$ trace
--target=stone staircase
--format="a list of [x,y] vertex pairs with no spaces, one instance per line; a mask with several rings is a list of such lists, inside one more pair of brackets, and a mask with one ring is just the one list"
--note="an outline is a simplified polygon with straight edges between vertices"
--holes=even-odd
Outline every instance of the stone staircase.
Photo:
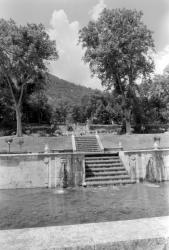
[[96,136],[77,136],[75,137],[76,151],[85,152],[101,152],[100,146],[99,146]]
[[123,165],[120,160],[118,152],[117,153],[107,154],[96,154],[86,155],[85,158],[85,180],[86,186],[102,186],[113,185],[128,184],[132,184],[136,182],[132,180],[131,180],[128,174],[128,173]]

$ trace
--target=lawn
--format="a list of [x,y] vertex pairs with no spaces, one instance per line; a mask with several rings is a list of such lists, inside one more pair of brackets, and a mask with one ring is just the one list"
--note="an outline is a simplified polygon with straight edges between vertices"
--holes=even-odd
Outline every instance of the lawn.
[[123,135],[116,135],[108,134],[100,135],[101,140],[104,147],[107,148],[115,147],[121,142],[123,149],[127,151],[128,150],[147,149],[151,149],[153,148],[154,138],[155,136],[159,136],[161,140],[160,141],[160,147],[163,148],[169,148],[169,133],[165,133],[161,134],[141,134]]
[[[71,150],[72,148],[71,136],[50,137],[45,137],[31,136],[25,136],[24,138],[24,142],[21,148],[20,147],[19,143],[18,145],[19,138],[14,137],[13,141],[11,144],[11,152],[44,152],[45,144],[48,144],[49,148],[55,150]],[[8,145],[5,141],[6,137],[1,137],[0,140],[0,152],[8,152]]]
[[[100,134],[100,136],[102,143],[105,148],[108,148],[117,147],[119,144],[120,141],[122,145],[124,150],[146,149],[150,149],[153,148],[153,138],[158,135],[161,138],[160,147],[165,148],[169,148],[169,133],[165,133],[163,134],[142,134],[122,135],[104,134]],[[55,150],[72,150],[72,147],[71,136],[48,137],[29,136],[25,136],[24,138],[24,142],[21,149],[18,143],[19,139],[17,138],[15,136],[11,145],[11,152],[44,152],[45,143],[46,144],[48,144],[50,149]],[[0,140],[0,152],[8,152],[8,145],[5,141],[6,137],[1,137]]]

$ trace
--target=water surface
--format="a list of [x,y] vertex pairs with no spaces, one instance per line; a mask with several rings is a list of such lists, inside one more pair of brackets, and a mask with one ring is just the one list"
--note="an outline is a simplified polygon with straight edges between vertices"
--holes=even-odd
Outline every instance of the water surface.
[[0,190],[0,229],[6,229],[32,227],[36,227],[56,225],[64,225],[84,223],[99,222],[134,219],[139,218],[169,215],[169,182],[154,185],[148,184],[137,184],[125,186],[115,187],[89,188],[67,189],[63,192],[58,192],[53,189],[27,189],[5,190]]

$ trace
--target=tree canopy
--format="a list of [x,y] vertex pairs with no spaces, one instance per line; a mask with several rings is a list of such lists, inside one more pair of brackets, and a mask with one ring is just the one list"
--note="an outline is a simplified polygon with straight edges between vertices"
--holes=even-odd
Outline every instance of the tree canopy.
[[96,21],[90,21],[87,26],[81,29],[79,35],[79,39],[85,49],[85,53],[83,58],[85,62],[89,64],[92,74],[97,76],[101,81],[102,85],[109,89],[113,87],[122,97],[122,103],[124,116],[126,124],[126,128],[129,133],[130,128],[131,112],[133,102],[132,97],[136,95],[137,88],[136,81],[138,78],[142,76],[146,78],[153,72],[154,64],[151,55],[152,50],[154,50],[154,42],[152,37],[152,33],[141,20],[143,15],[142,13],[135,10],[121,9],[104,9],[100,15],[99,19]]
[[24,26],[19,26],[12,20],[7,21],[3,19],[0,19],[0,69],[1,89],[7,89],[8,93],[10,92],[11,97],[16,114],[17,126],[17,135],[22,136],[21,116],[23,95],[26,99],[26,93],[36,91],[39,86],[43,81],[47,70],[47,62],[51,60],[55,60],[58,58],[58,54],[56,48],[55,42],[50,40],[49,36],[45,30],[44,26],[41,24],[28,24]]
[[142,119],[144,123],[155,123],[164,124],[169,122],[169,75],[165,74],[163,75],[156,75],[153,79],[152,81],[145,81],[139,86],[140,90],[140,97],[143,111],[142,112],[143,116]]

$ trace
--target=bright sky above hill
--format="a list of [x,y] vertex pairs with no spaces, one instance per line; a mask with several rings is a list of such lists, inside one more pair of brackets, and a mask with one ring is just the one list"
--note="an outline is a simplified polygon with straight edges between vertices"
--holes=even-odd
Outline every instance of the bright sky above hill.
[[59,52],[59,60],[51,64],[50,68],[50,72],[66,80],[79,84],[94,88],[95,87],[100,88],[99,80],[90,78],[90,72],[87,64],[85,66],[82,60],[83,52],[81,46],[77,44],[78,42],[78,30],[88,23],[92,19],[97,19],[100,13],[104,7],[111,8],[122,8],[122,7],[142,10],[144,14],[144,22],[154,33],[154,37],[157,53],[155,57],[156,69],[156,73],[162,73],[164,68],[169,64],[169,0],[0,0],[0,18],[4,18],[7,19],[12,18],[19,24],[25,24],[28,22],[43,23],[48,31],[52,39],[56,39],[56,45]]

